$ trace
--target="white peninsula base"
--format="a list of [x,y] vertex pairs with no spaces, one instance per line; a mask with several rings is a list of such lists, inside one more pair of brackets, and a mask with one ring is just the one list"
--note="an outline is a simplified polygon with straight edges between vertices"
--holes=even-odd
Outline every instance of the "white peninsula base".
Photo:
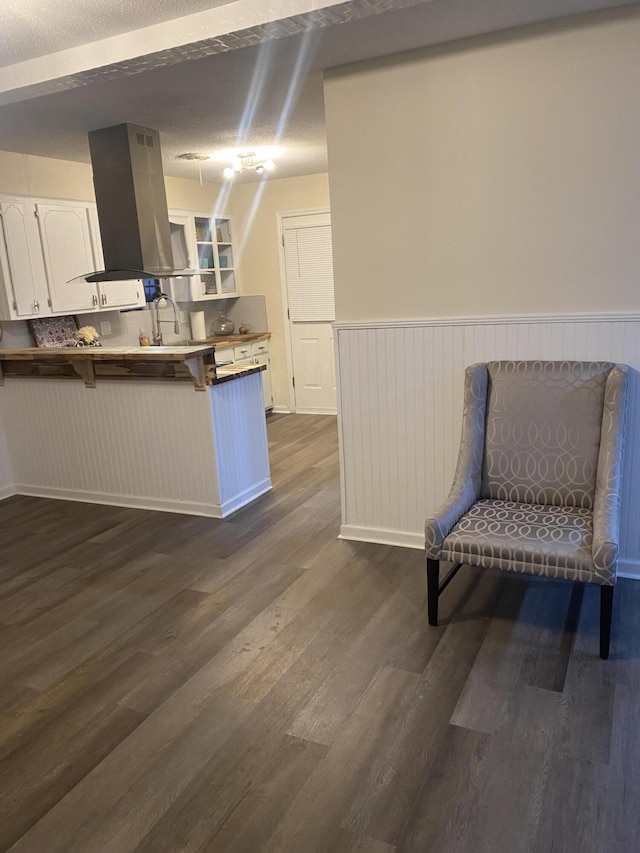
[[22,494],[224,518],[271,488],[265,417],[260,373],[254,373],[206,387],[205,393],[195,391],[191,383],[139,381],[123,382],[101,379],[95,388],[86,388],[81,381],[9,378],[0,389],[0,449],[9,458],[2,460],[13,482],[2,489],[2,496]]

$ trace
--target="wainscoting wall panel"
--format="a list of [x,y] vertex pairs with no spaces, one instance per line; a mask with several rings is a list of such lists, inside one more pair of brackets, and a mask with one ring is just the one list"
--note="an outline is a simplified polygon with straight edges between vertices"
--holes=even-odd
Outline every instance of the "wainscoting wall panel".
[[[0,405],[12,467],[16,493],[206,515],[219,516],[221,502],[217,490],[208,393],[196,392],[190,382],[183,385],[158,382],[119,382],[99,381],[95,389],[86,389],[81,381],[7,379],[0,391]],[[144,484],[142,495],[135,491],[135,482]]]
[[13,472],[6,439],[6,433],[2,413],[2,409],[0,406],[0,500],[15,494],[15,490]]
[[[233,381],[214,386],[208,391],[212,406],[212,417],[220,493],[219,500],[223,516],[228,515],[249,500],[271,489],[270,468],[266,437],[266,423],[262,398],[260,374],[253,374],[239,381]],[[247,491],[246,481],[252,482],[251,490]],[[217,418],[214,414],[213,405],[214,396]],[[253,388],[253,398],[249,392]],[[253,411],[249,408],[253,401]]]
[[342,491],[342,538],[423,548],[424,519],[446,497],[452,481],[460,436],[464,369],[469,364],[497,359],[567,359],[604,360],[626,363],[633,368],[626,450],[621,543],[621,573],[640,577],[640,454],[637,443],[640,432],[640,396],[636,371],[640,371],[640,314],[473,318],[335,324],[338,365]]

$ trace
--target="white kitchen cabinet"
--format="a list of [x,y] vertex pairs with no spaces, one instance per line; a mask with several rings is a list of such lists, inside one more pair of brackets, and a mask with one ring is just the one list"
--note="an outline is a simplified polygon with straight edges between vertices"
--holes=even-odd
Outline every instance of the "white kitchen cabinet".
[[112,310],[123,307],[141,307],[145,304],[143,280],[123,280],[115,281],[101,282],[97,284],[98,303],[100,310]]
[[[186,276],[165,280],[165,286],[177,301],[194,302],[239,296],[231,237],[231,222],[229,218],[177,212],[173,211],[169,216],[175,271],[185,270]],[[194,273],[187,275],[190,270]]]
[[216,346],[215,351],[215,360],[217,364],[234,363],[234,346],[222,347]]
[[42,316],[61,315],[144,305],[144,289],[140,280],[91,283],[73,278],[104,268],[95,204],[79,202],[52,202],[24,197],[1,196],[0,201],[0,215],[2,226],[0,245],[0,319],[24,319]]
[[86,204],[78,203],[52,204],[36,203],[35,207],[39,226],[52,310],[53,314],[65,314],[96,310],[99,306],[97,287],[83,280],[72,281],[78,277],[94,271],[96,267],[92,249],[89,227],[89,210]]
[[195,274],[197,270],[197,254],[194,221],[194,216],[187,214],[169,213],[169,223],[174,270]]
[[273,401],[272,384],[270,370],[269,343],[268,338],[256,341],[250,341],[227,347],[216,347],[215,355],[216,363],[231,362],[236,364],[257,365],[264,365],[265,369],[260,374],[262,381],[263,398],[265,410],[273,409]]
[[[137,279],[131,280],[109,281],[100,282],[95,284],[98,310],[112,310],[123,307],[142,307],[145,303],[143,280]],[[99,227],[99,222],[95,206],[89,206],[88,211],[89,227],[94,266],[93,269],[98,270],[104,269],[104,262]]]
[[269,339],[252,342],[252,361],[256,364],[265,366],[265,370],[261,372],[264,404],[266,410],[273,409],[273,398],[270,363],[269,348]]
[[30,201],[23,198],[4,197],[0,202],[1,235],[0,242],[0,319],[6,320],[31,318],[50,315],[51,310],[43,257],[34,206]]
[[245,343],[235,345],[233,349],[234,355],[233,362],[239,362],[250,361],[252,354],[252,342],[249,341]]

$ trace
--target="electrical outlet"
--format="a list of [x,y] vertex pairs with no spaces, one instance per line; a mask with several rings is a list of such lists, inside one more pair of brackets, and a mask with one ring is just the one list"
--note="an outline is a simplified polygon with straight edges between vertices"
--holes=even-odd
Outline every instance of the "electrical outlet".
[[187,323],[189,320],[188,312],[180,310],[179,315],[179,319],[181,324]]
[[99,326],[100,324],[100,332],[101,336],[108,336],[112,334],[111,325],[110,321],[100,321]]

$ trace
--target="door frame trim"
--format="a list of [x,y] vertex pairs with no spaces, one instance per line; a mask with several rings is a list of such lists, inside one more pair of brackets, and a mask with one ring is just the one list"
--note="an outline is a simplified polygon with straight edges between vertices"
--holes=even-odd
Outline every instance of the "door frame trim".
[[293,352],[291,336],[291,329],[289,315],[289,308],[284,249],[284,219],[308,215],[331,214],[329,206],[320,208],[309,208],[276,212],[277,221],[278,243],[281,286],[281,298],[283,313],[283,318],[286,362],[289,397],[288,404],[290,412],[296,413],[296,401],[293,380],[294,375],[293,364]]

